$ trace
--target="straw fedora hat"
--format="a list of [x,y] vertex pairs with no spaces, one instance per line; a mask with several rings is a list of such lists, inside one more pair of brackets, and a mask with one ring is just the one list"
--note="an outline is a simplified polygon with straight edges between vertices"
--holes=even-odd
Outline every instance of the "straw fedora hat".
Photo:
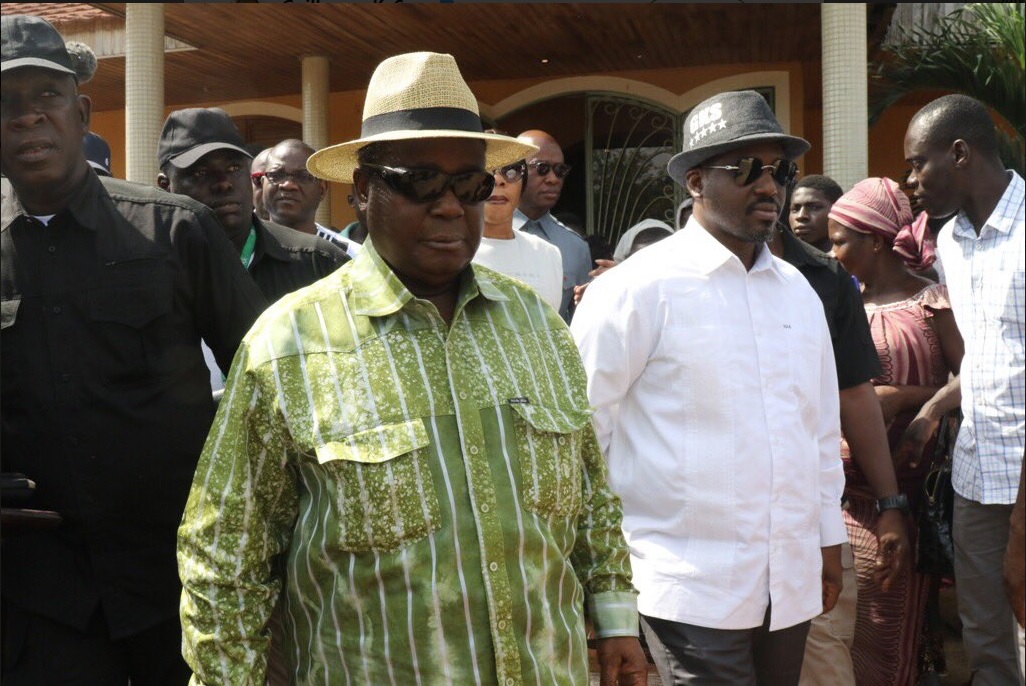
[[461,138],[485,141],[485,169],[494,169],[526,158],[539,149],[507,136],[484,133],[476,99],[461,75],[455,60],[451,55],[426,52],[418,52],[393,56],[380,63],[371,77],[364,105],[361,135],[359,139],[327,147],[313,154],[307,161],[307,169],[318,178],[352,184],[354,169],[358,167],[357,151],[368,144],[379,141],[393,141],[432,138]]

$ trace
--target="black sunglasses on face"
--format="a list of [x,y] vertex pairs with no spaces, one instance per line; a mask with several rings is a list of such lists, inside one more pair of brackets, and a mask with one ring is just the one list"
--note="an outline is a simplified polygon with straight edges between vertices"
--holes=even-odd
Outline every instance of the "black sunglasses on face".
[[474,204],[482,202],[491,195],[495,183],[493,175],[489,171],[477,170],[451,175],[433,169],[412,169],[364,163],[359,167],[368,173],[377,175],[391,188],[413,202],[420,203],[428,203],[440,199],[451,187],[459,203]]
[[492,175],[500,177],[509,183],[515,182],[519,180],[526,174],[527,170],[526,164],[522,161],[491,170]]
[[273,184],[280,185],[286,182],[286,180],[291,180],[298,185],[299,184],[315,182],[318,179],[305,170],[288,171],[284,170],[272,170],[264,173],[263,177]]
[[558,179],[562,179],[566,177],[572,169],[571,165],[564,163],[554,163],[539,161],[527,162],[527,167],[532,167],[539,176],[547,176],[550,171],[554,172]]
[[794,181],[797,171],[797,165],[792,161],[781,158],[770,164],[764,164],[761,159],[753,157],[746,157],[738,160],[735,165],[702,165],[706,168],[732,171],[735,183],[740,187],[751,185],[759,178],[764,170],[769,169],[775,182],[783,186],[787,186]]

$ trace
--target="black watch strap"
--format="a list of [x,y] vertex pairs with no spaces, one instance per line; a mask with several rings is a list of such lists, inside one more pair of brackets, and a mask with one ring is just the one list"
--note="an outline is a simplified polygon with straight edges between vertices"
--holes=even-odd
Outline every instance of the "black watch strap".
[[910,508],[906,494],[900,493],[899,494],[879,499],[876,503],[876,508],[877,512],[882,512],[886,510],[893,509],[900,510],[903,515],[910,515]]

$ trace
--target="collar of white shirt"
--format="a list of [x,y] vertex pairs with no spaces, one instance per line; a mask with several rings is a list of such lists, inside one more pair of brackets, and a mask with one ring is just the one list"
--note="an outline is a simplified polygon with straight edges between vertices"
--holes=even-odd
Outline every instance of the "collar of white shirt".
[[[1007,170],[1009,181],[1001,197],[980,232],[980,237],[984,235],[988,227],[1006,235],[1012,232],[1018,209],[1024,202],[1024,180],[1015,170]],[[953,228],[953,234],[961,238],[977,239],[974,228],[964,212],[960,211],[956,216]]]
[[[703,274],[707,275],[728,265],[733,269],[744,270],[744,266],[740,259],[700,224],[693,214],[680,233],[682,239],[690,245],[689,256],[694,266]],[[777,264],[767,244],[757,244],[757,256],[749,273],[760,272],[766,270],[778,271]]]

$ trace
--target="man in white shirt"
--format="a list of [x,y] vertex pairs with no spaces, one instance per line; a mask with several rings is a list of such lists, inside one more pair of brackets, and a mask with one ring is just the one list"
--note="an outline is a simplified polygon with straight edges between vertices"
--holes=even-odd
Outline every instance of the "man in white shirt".
[[[1026,227],[1023,178],[1002,164],[993,122],[984,104],[964,95],[947,95],[928,104],[911,119],[904,142],[904,154],[912,169],[908,182],[930,217],[958,213],[942,228],[937,241],[955,318],[965,343],[965,356],[959,375],[921,411],[906,434],[909,455],[930,437],[943,413],[961,403],[964,417],[952,456],[952,482],[955,492],[953,532],[959,612],[963,623],[963,638],[975,686],[1023,684],[1024,635],[1000,591],[1005,547],[1021,550],[1021,528],[1010,531],[1009,518],[1021,489],[1026,425],[1026,276]],[[1022,558],[1021,552],[1010,560],[1021,571]]]
[[584,358],[599,441],[608,461],[611,484],[621,499],[643,627],[664,684],[798,684],[809,620],[835,604],[841,585],[840,544],[847,539],[840,508],[844,480],[840,457],[838,392],[830,335],[819,298],[797,270],[772,255],[766,245],[796,169],[793,160],[809,149],[807,141],[784,134],[765,100],[753,91],[719,94],[697,106],[684,123],[684,151],[671,159],[667,173],[694,196],[694,214],[683,229],[660,243],[659,249],[643,251],[592,284],[570,327]]

